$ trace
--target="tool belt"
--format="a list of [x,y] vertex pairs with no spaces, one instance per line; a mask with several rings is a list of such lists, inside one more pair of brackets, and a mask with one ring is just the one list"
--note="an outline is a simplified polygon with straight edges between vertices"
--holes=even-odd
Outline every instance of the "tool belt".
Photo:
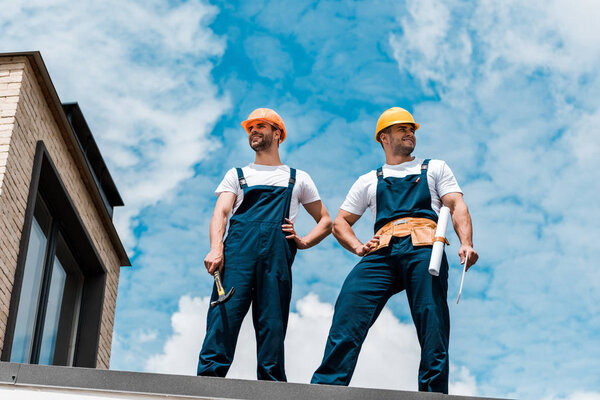
[[379,244],[369,250],[369,253],[388,246],[392,237],[404,237],[410,235],[413,246],[418,246],[433,245],[434,242],[441,241],[449,244],[446,238],[435,236],[437,225],[435,221],[425,218],[418,218],[409,217],[402,218],[389,222],[377,231],[376,235],[380,235]]

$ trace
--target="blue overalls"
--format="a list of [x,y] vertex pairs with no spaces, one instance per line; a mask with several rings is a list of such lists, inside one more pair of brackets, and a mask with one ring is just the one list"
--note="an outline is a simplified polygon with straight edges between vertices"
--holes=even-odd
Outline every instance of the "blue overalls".
[[[335,306],[335,311],[322,363],[313,375],[311,383],[343,385],[349,384],[354,371],[360,350],[368,331],[379,315],[389,298],[402,290],[406,291],[421,350],[421,359],[418,378],[418,390],[448,393],[448,362],[449,314],[446,300],[447,290],[448,263],[444,254],[439,277],[429,275],[428,268],[432,246],[413,246],[410,235],[405,237],[392,237],[390,245],[370,253],[361,259],[345,280]],[[375,225],[375,233],[388,222],[401,218],[412,217],[427,218],[437,222],[437,215],[431,207],[431,199],[427,179],[428,159],[422,165],[420,174],[407,176],[403,178],[391,177],[383,178],[382,167],[377,170],[378,181],[376,198],[377,210]]]
[[[295,241],[286,239],[281,227],[285,218],[289,218],[289,210],[297,171],[291,167],[288,187],[260,185],[248,187],[241,168],[237,168],[239,182],[244,194],[242,203],[231,218],[228,233],[224,243],[224,268],[222,276],[224,288],[235,287],[235,294],[228,302],[209,309],[205,339],[199,358],[197,375],[225,377],[232,362],[241,324],[252,302],[252,313],[257,345],[257,376],[259,380],[286,381],[284,362],[284,340],[287,327],[292,284],[291,268],[296,252]],[[213,288],[211,302],[218,297],[217,290]]]

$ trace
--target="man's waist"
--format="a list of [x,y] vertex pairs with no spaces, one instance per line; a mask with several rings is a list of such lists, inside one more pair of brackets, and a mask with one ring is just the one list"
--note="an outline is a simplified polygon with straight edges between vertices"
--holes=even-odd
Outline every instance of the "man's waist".
[[414,228],[428,227],[434,230],[434,232],[437,227],[437,223],[431,219],[418,217],[407,217],[403,218],[396,219],[387,223],[376,232],[376,235],[385,235],[398,236],[400,237],[409,235]]
[[372,248],[369,252],[372,252],[388,246],[392,237],[405,237],[410,235],[413,246],[426,246],[431,245],[436,241],[442,241],[449,244],[445,238],[435,236],[437,226],[436,222],[428,218],[412,217],[407,217],[394,220],[387,223],[377,231],[376,235],[380,236],[378,245]]

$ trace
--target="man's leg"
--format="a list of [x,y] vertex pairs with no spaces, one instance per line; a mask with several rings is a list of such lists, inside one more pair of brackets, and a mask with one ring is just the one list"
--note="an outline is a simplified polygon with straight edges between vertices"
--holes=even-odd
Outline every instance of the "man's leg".
[[[206,334],[199,359],[197,375],[225,377],[230,367],[234,354],[237,340],[242,322],[249,308],[253,294],[252,288],[254,281],[253,271],[255,267],[249,263],[255,262],[251,256],[245,262],[234,256],[228,258],[226,253],[226,264],[222,275],[223,285],[226,290],[234,286],[236,291],[232,298],[227,302],[214,307],[210,307],[208,312]],[[210,301],[216,300],[218,296],[215,286]]]
[[284,341],[287,327],[292,288],[291,266],[296,252],[291,250],[278,225],[273,229],[266,225],[261,227],[261,242],[265,247],[266,251],[262,252],[256,270],[256,293],[252,308],[253,320],[257,344],[257,379],[262,380],[287,381],[285,370]]
[[356,365],[360,350],[369,329],[375,321],[389,298],[400,289],[395,285],[396,277],[394,270],[390,265],[389,247],[363,258],[350,273],[346,279],[336,302],[334,315],[322,363],[313,375],[311,383],[341,385],[349,385]]
[[449,363],[448,350],[450,325],[447,298],[447,290],[448,264],[444,254],[439,276],[435,277],[428,273],[428,268],[431,251],[422,251],[428,248],[422,248],[407,254],[407,261],[404,269],[407,295],[421,348],[421,360],[419,370],[419,391],[439,392],[448,393],[448,375]]

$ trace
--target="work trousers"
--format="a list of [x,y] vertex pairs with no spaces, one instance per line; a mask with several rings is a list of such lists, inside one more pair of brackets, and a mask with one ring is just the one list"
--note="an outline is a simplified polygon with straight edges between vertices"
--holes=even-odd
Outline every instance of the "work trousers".
[[[225,290],[235,286],[235,294],[229,301],[216,307],[209,309],[207,321],[207,330],[198,365],[197,375],[225,377],[233,359],[241,324],[251,305],[253,321],[257,343],[257,379],[262,380],[286,381],[284,362],[284,340],[287,327],[292,286],[291,267],[296,249],[291,249],[282,232],[280,222],[252,222],[251,228],[239,229],[235,227],[231,229],[225,244],[225,266],[222,277]],[[218,295],[214,287],[211,301],[216,299]]]
[[348,385],[352,377],[362,345],[369,329],[376,320],[389,298],[400,291],[405,290],[421,348],[421,360],[419,368],[418,385],[420,391],[448,392],[448,371],[449,313],[446,299],[447,289],[448,263],[444,254],[439,276],[435,277],[429,274],[428,267],[431,254],[431,246],[413,247],[410,236],[400,238],[393,237],[389,246],[367,255],[358,263],[345,280],[335,306],[335,311],[322,363],[313,376],[312,383]]

